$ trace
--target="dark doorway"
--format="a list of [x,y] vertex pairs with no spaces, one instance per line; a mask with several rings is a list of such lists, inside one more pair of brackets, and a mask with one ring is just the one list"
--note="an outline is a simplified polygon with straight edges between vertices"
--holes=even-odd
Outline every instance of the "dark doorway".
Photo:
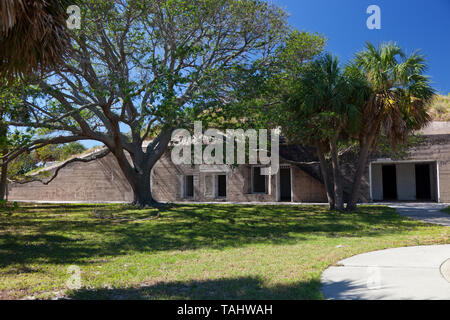
[[267,193],[267,183],[266,185],[267,180],[267,176],[261,174],[261,167],[253,167],[253,193]]
[[217,196],[220,198],[225,198],[226,196],[226,175],[218,175],[217,178]]
[[386,200],[397,200],[398,196],[397,195],[397,187],[396,170],[396,166],[394,165],[385,165],[382,167],[382,171],[383,193],[383,199]]
[[192,175],[188,175],[186,176],[185,177],[185,197],[188,198],[193,198],[194,196],[194,182],[193,177]]
[[430,165],[428,164],[416,164],[415,168],[416,184],[416,196],[417,200],[431,200],[431,190],[430,169]]
[[289,168],[281,168],[280,171],[280,201],[285,202],[290,202],[291,200],[291,169]]

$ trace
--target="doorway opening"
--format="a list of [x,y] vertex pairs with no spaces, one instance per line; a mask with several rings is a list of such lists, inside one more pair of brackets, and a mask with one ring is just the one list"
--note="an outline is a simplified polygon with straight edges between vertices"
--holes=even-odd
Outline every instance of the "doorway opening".
[[416,164],[415,167],[416,189],[416,196],[417,200],[424,200],[428,201],[432,200],[431,189],[430,166],[430,164]]
[[227,182],[226,175],[217,175],[217,197],[220,198],[226,198],[227,194]]
[[194,196],[194,179],[193,175],[186,175],[184,178],[184,197],[187,198],[193,198]]
[[396,200],[398,199],[397,188],[397,181],[396,166],[394,165],[383,165],[382,168],[382,175],[383,195],[383,199],[386,200]]
[[292,197],[291,192],[292,188],[291,183],[291,169],[289,168],[280,168],[280,201],[283,202],[288,202],[292,201]]
[[268,192],[268,176],[266,175],[262,175],[261,172],[261,167],[255,167],[252,167],[252,193],[259,194],[267,194]]

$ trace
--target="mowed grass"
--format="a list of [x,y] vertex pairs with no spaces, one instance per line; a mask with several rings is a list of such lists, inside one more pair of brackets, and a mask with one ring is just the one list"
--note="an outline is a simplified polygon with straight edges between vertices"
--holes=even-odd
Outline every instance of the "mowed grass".
[[[0,297],[5,299],[62,297],[80,299],[321,299],[320,276],[326,268],[344,258],[364,252],[393,247],[450,243],[450,228],[426,224],[397,215],[393,209],[381,206],[363,206],[354,214],[329,212],[325,206],[173,205],[160,210],[157,218],[158,209],[139,210],[123,205],[24,205],[12,212],[0,212]],[[79,266],[81,273],[81,290],[69,290],[66,284],[71,283],[68,267],[72,265]]]

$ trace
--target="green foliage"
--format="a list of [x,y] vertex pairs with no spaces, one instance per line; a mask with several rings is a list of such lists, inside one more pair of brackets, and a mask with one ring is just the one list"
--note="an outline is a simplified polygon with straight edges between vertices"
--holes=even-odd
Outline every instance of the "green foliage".
[[432,102],[429,108],[429,112],[433,120],[440,121],[450,121],[450,96],[437,95],[433,101]]
[[72,142],[74,143],[70,143],[62,145],[47,145],[34,151],[33,156],[36,162],[43,162],[43,163],[55,161],[63,161],[71,157],[71,156],[79,154],[87,150],[82,144],[77,142]]
[[[85,147],[79,143],[68,143],[70,144],[58,145],[47,145],[32,152],[26,152],[22,153],[16,158],[8,164],[8,175],[11,179],[24,178],[26,179],[26,175],[39,168],[38,165],[41,163],[45,163],[53,161],[62,161],[66,160],[72,156],[86,151]],[[40,174],[41,178],[47,174],[45,173]]]
[[415,147],[426,140],[421,135],[411,134],[406,141],[393,146],[390,139],[382,134],[378,139],[376,145],[376,149],[379,154],[384,158],[390,158],[394,160],[399,160],[408,159],[410,149]]
[[293,81],[304,70],[304,64],[312,59],[322,51],[326,43],[326,39],[320,35],[307,32],[300,32],[296,30],[292,30],[276,50],[270,60],[257,60],[247,66],[240,65],[233,68],[230,74],[233,79],[233,102],[224,110],[216,110],[206,115],[210,117],[207,121],[225,124],[227,127],[254,128],[274,128],[278,126],[278,117],[283,115],[279,107],[280,102],[293,90],[291,86]]
[[14,178],[18,176],[22,176],[37,168],[36,162],[32,154],[28,153],[29,152],[25,152],[21,154],[15,159],[8,164],[8,177],[13,178]]
[[293,30],[288,36],[284,43],[278,48],[274,58],[275,58],[278,68],[284,72],[283,77],[295,77],[302,72],[303,64],[306,62],[311,60],[321,53],[325,47],[326,43],[326,39],[324,36],[303,31]]
[[65,144],[60,147],[60,154],[58,158],[57,159],[58,161],[62,161],[67,159],[74,155],[80,154],[86,151],[87,150],[85,146],[80,143],[76,142],[72,142],[72,143]]
[[0,155],[7,152],[12,149],[17,148],[29,142],[34,134],[34,130],[30,128],[26,128],[22,130],[15,128],[12,132],[7,124],[8,121],[19,122],[27,122],[29,119],[29,114],[24,102],[25,97],[35,91],[34,87],[25,85],[21,80],[10,81],[8,82],[3,79],[0,83]]
[[48,145],[38,149],[33,153],[33,157],[36,163],[41,162],[45,163],[50,162],[58,160],[57,159],[60,155],[60,149],[61,148],[56,145]]
[[336,58],[329,54],[326,54],[304,65],[300,73],[290,79],[286,84],[285,90],[281,104],[276,107],[274,116],[282,127],[283,132],[292,142],[313,144],[315,140],[324,144],[335,136],[340,134],[342,142],[361,126],[359,112],[357,105],[364,101],[366,89],[365,82],[350,69],[342,70]]
[[428,110],[429,103],[433,100],[435,93],[428,77],[423,74],[428,69],[424,55],[416,51],[408,56],[396,43],[386,43],[375,47],[372,43],[367,43],[364,51],[357,53],[354,62],[362,73],[367,79],[371,92],[371,99],[360,106],[363,122],[368,125],[364,130],[373,134],[379,135],[381,131],[389,137],[393,145],[406,140],[411,131],[420,129],[431,120]]

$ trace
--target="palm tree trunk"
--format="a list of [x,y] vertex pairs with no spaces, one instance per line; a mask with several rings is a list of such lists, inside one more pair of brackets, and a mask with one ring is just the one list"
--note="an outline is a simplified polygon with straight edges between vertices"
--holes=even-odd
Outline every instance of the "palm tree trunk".
[[329,178],[328,169],[328,164],[325,158],[324,154],[323,149],[319,141],[316,141],[315,145],[316,147],[319,160],[320,166],[321,171],[324,182],[325,187],[330,210],[334,210],[335,208],[334,192]]
[[338,135],[336,135],[333,139],[330,144],[331,152],[332,168],[333,174],[335,202],[336,209],[340,211],[344,211],[343,192],[342,181],[341,176],[338,155],[338,149],[337,145]]
[[362,179],[364,172],[366,168],[369,155],[372,145],[374,141],[374,134],[367,139],[365,144],[360,147],[359,158],[358,157],[357,169],[355,173],[352,187],[350,199],[347,205],[347,211],[352,211],[356,210],[358,201],[360,196],[360,191]]

